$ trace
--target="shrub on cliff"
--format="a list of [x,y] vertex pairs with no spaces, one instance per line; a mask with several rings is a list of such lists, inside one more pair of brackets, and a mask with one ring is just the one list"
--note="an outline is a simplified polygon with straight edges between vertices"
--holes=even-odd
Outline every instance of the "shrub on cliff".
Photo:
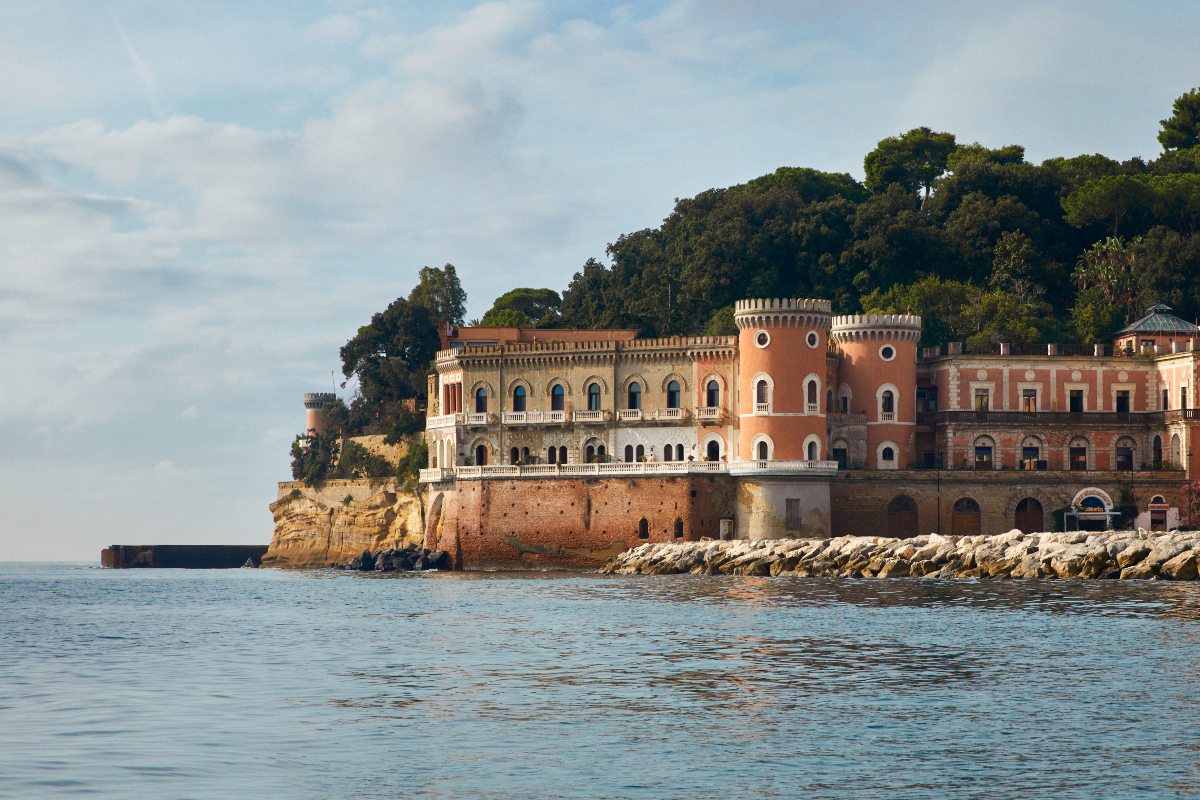
[[297,436],[292,444],[291,451],[293,480],[303,480],[309,486],[319,486],[328,478],[337,460],[340,449],[339,435],[332,431],[319,435]]
[[414,484],[418,476],[419,470],[425,467],[428,462],[428,446],[422,441],[415,441],[407,453],[401,458],[396,471],[397,477],[406,485]]
[[363,446],[352,440],[346,440],[342,448],[336,471],[337,477],[350,479],[355,478],[378,478],[391,477],[395,471],[387,459],[379,455],[372,453]]

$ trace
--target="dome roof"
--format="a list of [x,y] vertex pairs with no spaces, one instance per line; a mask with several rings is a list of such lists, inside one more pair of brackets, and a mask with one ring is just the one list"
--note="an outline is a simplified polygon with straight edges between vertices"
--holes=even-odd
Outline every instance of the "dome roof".
[[1148,332],[1161,333],[1178,333],[1193,334],[1200,333],[1200,327],[1184,320],[1170,313],[1172,309],[1164,304],[1157,304],[1150,309],[1150,313],[1120,330],[1118,336],[1123,334]]

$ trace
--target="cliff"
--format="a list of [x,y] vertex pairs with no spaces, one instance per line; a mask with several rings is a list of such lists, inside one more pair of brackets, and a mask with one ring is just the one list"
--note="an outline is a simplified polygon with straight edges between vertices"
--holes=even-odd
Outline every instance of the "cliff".
[[361,479],[357,480],[330,480],[316,490],[299,482],[284,482],[279,484],[278,498],[270,507],[274,520],[274,533],[267,552],[262,559],[262,566],[293,568],[321,567],[348,562],[366,550],[372,553],[422,544],[424,530],[421,499],[416,492],[402,488],[394,479]]
[[600,571],[610,574],[707,574],[824,576],[831,577],[1042,578],[1197,580],[1200,532],[1105,531],[1101,532],[1029,533],[1013,530],[1001,535],[948,537],[935,534],[904,539],[881,537],[847,536],[825,539],[743,540],[645,544],[613,558]]

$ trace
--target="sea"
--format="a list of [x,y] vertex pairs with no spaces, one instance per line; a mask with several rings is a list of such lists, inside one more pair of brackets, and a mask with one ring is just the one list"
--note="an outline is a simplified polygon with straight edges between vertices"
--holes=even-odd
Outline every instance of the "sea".
[[0,564],[0,798],[738,798],[1179,798],[1200,796],[1200,583],[874,580],[684,576],[609,577],[574,573],[444,573],[368,575],[333,571],[219,570],[103,570],[92,564]]

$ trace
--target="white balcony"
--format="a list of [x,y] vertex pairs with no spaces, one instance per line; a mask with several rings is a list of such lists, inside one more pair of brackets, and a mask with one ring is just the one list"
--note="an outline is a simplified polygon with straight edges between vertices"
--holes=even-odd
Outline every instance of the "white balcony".
[[433,416],[427,418],[427,429],[435,429],[449,427],[453,427],[461,421],[461,415],[457,414],[450,414],[446,415]]
[[502,412],[502,420],[503,424],[525,424],[529,421],[527,412]]
[[543,421],[546,423],[565,423],[566,419],[566,412],[561,410],[553,411],[543,412]]
[[750,461],[736,461],[729,464],[729,474],[734,475],[760,475],[806,473],[829,474],[836,472],[838,468],[838,461],[777,460],[754,460]]
[[470,413],[464,415],[464,423],[469,426],[489,425],[493,423],[494,419],[494,415],[484,412]]
[[757,415],[765,415],[770,413],[770,403],[756,403],[754,409],[754,413]]
[[573,421],[579,423],[601,423],[605,422],[605,416],[606,412],[602,410],[594,411],[577,411],[573,412]]
[[895,412],[881,412],[881,422],[889,423],[890,422],[895,422]]
[[643,417],[641,409],[622,409],[617,411],[617,419],[621,421],[628,421],[641,420]]
[[521,466],[515,465],[477,466],[473,467],[461,466],[451,469],[426,469],[420,471],[420,482],[425,483],[438,482],[454,478],[458,480],[521,479],[565,479],[590,476],[610,476],[614,477],[726,473],[731,466],[723,462],[686,462],[625,462]]
[[683,408],[668,408],[664,409],[658,409],[656,413],[656,418],[664,420],[682,420],[687,419],[688,415],[687,410]]
[[718,405],[713,407],[700,407],[696,408],[696,418],[700,421],[713,421],[721,419],[723,415],[723,408]]
[[815,403],[806,403],[806,414],[811,415],[819,415],[819,404]]

